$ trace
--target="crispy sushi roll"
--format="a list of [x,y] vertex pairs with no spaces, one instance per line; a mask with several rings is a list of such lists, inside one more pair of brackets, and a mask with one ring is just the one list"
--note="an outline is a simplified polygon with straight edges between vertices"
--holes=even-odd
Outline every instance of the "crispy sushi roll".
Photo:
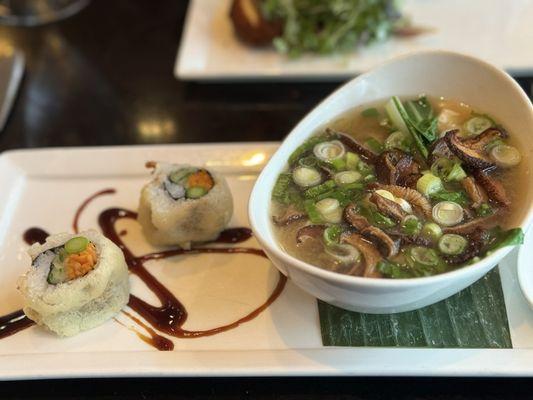
[[206,169],[191,166],[165,163],[150,163],[146,166],[154,168],[154,179],[142,188],[138,212],[138,220],[148,241],[155,245],[178,245],[183,248],[189,248],[192,242],[204,242],[216,239],[219,234],[226,226],[230,220],[233,212],[233,202],[231,193],[224,178]]
[[31,269],[20,278],[18,287],[24,298],[24,313],[38,324],[61,336],[72,336],[101,324],[115,315],[127,304],[129,297],[129,287],[128,268],[121,250],[111,241],[95,230],[91,230],[76,234],[61,233],[49,236],[44,244],[33,244],[28,251],[32,261]]

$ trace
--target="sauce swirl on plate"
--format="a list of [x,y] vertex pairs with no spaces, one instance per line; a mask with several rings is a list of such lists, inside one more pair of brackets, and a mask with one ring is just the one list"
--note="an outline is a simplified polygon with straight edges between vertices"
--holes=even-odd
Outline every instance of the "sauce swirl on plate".
[[[137,214],[130,210],[119,208],[109,208],[99,214],[98,221],[103,234],[117,245],[123,252],[130,271],[139,277],[161,302],[161,306],[155,306],[130,293],[128,306],[146,321],[149,325],[133,314],[123,311],[125,315],[146,331],[148,336],[133,329],[141,339],[159,350],[172,350],[174,346],[172,341],[157,333],[156,330],[177,338],[195,338],[214,335],[234,328],[255,318],[279,297],[286,284],[286,277],[281,274],[273,291],[265,302],[246,315],[230,323],[209,329],[198,331],[182,329],[188,317],[188,311],[175,295],[146,268],[144,264],[149,261],[190,254],[210,253],[225,254],[249,254],[263,257],[267,257],[261,249],[246,247],[197,247],[189,250],[179,249],[173,249],[136,256],[125,244],[121,238],[126,232],[116,230],[115,223],[120,219],[131,219],[136,220]],[[0,339],[7,337],[35,324],[25,316],[21,309],[0,318]],[[210,244],[234,244],[244,242],[252,236],[250,228],[231,228],[224,231]],[[100,196],[116,193],[115,189],[105,189],[94,194],[82,202],[75,215],[72,227],[76,233],[78,229],[78,221],[83,211],[92,201]],[[48,233],[41,228],[33,227],[26,230],[23,235],[25,242],[29,244],[45,242]]]

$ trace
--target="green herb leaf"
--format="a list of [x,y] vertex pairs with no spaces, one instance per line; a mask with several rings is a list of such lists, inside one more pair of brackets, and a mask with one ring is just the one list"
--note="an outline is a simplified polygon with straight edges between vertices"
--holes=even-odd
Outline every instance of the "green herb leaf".
[[360,214],[366,218],[371,224],[377,226],[381,228],[390,228],[396,226],[396,223],[390,218],[366,205],[360,204],[359,209]]
[[292,178],[290,173],[283,173],[279,175],[279,176],[276,182],[272,191],[272,198],[286,205],[286,200],[287,200],[286,196],[288,188],[291,182]]
[[[351,188],[345,187],[331,190],[322,194],[318,196],[313,199],[315,201],[319,201],[326,198],[331,198],[335,199],[339,201],[341,207],[345,207],[348,203],[359,200],[362,195],[362,190],[363,186],[359,183],[355,183],[346,186],[352,186]],[[357,187],[354,186],[357,185]]]
[[377,108],[370,108],[363,110],[361,113],[362,116],[368,118],[376,118],[380,116],[380,114]]
[[382,151],[383,153],[383,146],[377,139],[370,137],[372,138],[369,138],[364,142],[366,146],[367,147],[372,151],[375,153],[380,154]]
[[480,205],[476,211],[477,215],[480,217],[484,217],[492,215],[494,211],[490,205],[486,203],[484,203]]
[[336,187],[335,181],[330,179],[318,185],[308,189],[304,192],[304,197],[310,199],[316,198],[318,196],[327,192]]
[[419,219],[415,216],[411,216],[405,217],[401,224],[402,231],[408,235],[416,235],[420,232],[422,228],[422,224]]
[[417,149],[424,158],[425,160],[428,156],[429,152],[426,146],[422,137],[419,133],[415,123],[412,120],[407,113],[401,101],[397,96],[393,96],[392,99],[394,105],[400,115],[413,139],[415,145]]
[[467,206],[469,199],[465,191],[460,191],[449,192],[447,191],[441,191],[437,193],[430,195],[431,199],[439,201],[449,201],[457,203],[463,206]]
[[494,251],[501,248],[508,246],[512,246],[519,245],[523,244],[524,240],[524,233],[521,228],[516,228],[505,231],[499,231],[496,236],[496,238],[493,242],[489,247],[489,251]]
[[264,0],[259,2],[262,13],[267,20],[284,21],[284,27],[282,36],[274,39],[273,43],[277,50],[291,57],[298,57],[305,53],[329,54],[335,52],[351,51],[362,44],[383,40],[392,34],[395,24],[401,17],[397,3],[392,0],[374,0],[370,1],[350,0],[323,1],[317,0]]
[[403,265],[385,260],[383,260],[378,263],[377,269],[386,277],[397,279],[403,279],[417,277],[416,272],[406,265]]
[[431,105],[425,96],[423,96],[416,100],[407,101],[405,107],[411,126],[430,143],[436,140],[438,135],[438,119],[434,115]]
[[392,314],[367,314],[348,311],[319,301],[318,305],[322,337],[324,346],[350,346],[354,347],[369,346],[393,347],[468,348],[513,348],[498,268],[495,268],[484,277],[461,292],[443,301],[414,311]]

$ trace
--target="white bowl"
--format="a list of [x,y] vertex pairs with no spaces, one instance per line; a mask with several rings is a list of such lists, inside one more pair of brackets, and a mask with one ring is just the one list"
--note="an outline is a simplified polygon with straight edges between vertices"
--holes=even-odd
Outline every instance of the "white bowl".
[[[270,207],[271,191],[278,175],[285,167],[289,155],[317,129],[349,109],[374,101],[389,98],[393,95],[412,96],[422,93],[463,101],[475,109],[489,114],[505,126],[518,142],[527,168],[531,171],[533,148],[533,108],[529,99],[513,79],[504,72],[476,58],[450,52],[431,51],[413,54],[392,60],[350,81],[334,92],[305,117],[290,133],[259,176],[251,195],[249,205],[249,214],[251,225],[256,237],[275,266],[298,286],[319,299],[349,310],[371,313],[392,313],[412,310],[437,302],[454,294],[475,282],[490,270],[510,251],[510,247],[501,249],[472,265],[439,275],[430,277],[399,280],[353,277],[324,270],[293,257],[282,250],[273,233],[271,222]],[[519,210],[515,210],[516,222],[525,231],[533,218],[533,185],[527,185],[519,189],[524,200]]]

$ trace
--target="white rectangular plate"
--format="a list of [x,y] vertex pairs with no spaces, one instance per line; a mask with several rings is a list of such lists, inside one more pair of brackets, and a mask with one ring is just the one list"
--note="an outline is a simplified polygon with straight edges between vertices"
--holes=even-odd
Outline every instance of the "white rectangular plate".
[[232,0],[191,0],[174,73],[179,78],[189,80],[267,79],[273,80],[294,79],[343,79],[365,71],[390,58],[420,50],[433,49],[451,50],[477,56],[505,69],[515,76],[531,75],[533,68],[533,52],[530,47],[533,42],[533,0],[468,0],[405,0],[401,2],[404,14],[410,17],[415,25],[430,28],[434,31],[412,38],[393,38],[385,42],[357,50],[350,54],[323,57],[307,56],[291,61],[271,48],[255,49],[242,43],[235,37],[229,16],[229,8]]
[[[510,350],[469,349],[328,348],[322,347],[316,300],[289,283],[277,301],[254,320],[219,335],[195,339],[174,339],[174,352],[159,352],[142,341],[131,331],[112,319],[102,326],[71,338],[61,339],[36,326],[0,341],[0,379],[87,377],[160,376],[379,375],[516,376],[533,374],[533,316],[521,295],[516,280],[516,253],[512,254],[501,266],[501,271],[514,348]],[[86,197],[104,188],[116,188],[116,194],[99,198],[86,209],[80,221],[80,228],[97,228],[98,213],[107,207],[121,207],[136,210],[140,188],[150,178],[144,167],[145,160],[160,160],[208,166],[225,174],[234,196],[235,212],[231,226],[247,225],[247,203],[249,194],[258,173],[277,147],[276,143],[248,143],[241,144],[179,145],[29,150],[6,152],[0,156],[0,281],[2,285],[0,296],[0,316],[21,308],[21,298],[16,289],[16,279],[30,266],[22,234],[28,227],[39,226],[51,232],[70,231],[74,211]],[[204,329],[232,321],[252,310],[265,300],[276,282],[277,272],[268,261],[249,255],[195,255],[147,263],[147,267],[187,306],[189,317],[184,328]],[[147,245],[135,223],[125,225],[128,231],[125,241],[139,254],[154,250]],[[132,292],[149,301],[155,301],[149,291],[132,275]],[[117,318],[129,327],[133,323],[122,314]],[[254,239],[242,245],[256,247]]]

